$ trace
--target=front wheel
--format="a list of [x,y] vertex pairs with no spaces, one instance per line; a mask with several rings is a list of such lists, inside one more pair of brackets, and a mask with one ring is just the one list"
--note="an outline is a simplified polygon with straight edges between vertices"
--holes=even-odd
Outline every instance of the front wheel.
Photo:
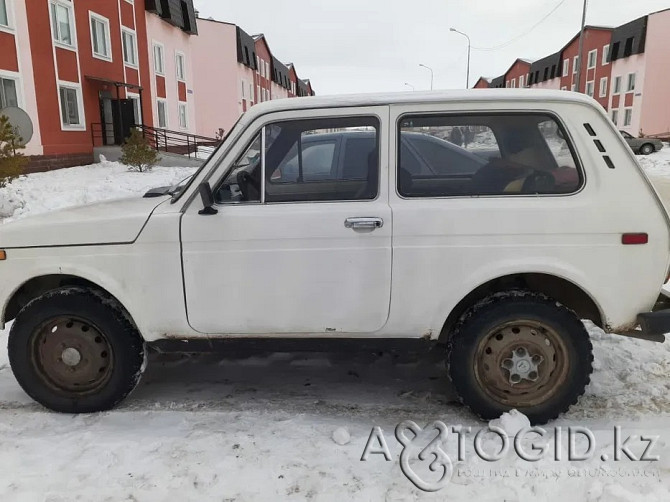
[[459,322],[449,343],[448,364],[449,376],[462,401],[482,418],[487,420],[499,417],[504,412],[515,408],[527,415],[532,424],[541,424],[555,418],[576,402],[589,383],[592,370],[592,347],[587,331],[579,319],[572,311],[541,294],[525,291],[509,291],[490,296],[469,309]]
[[11,367],[17,380],[26,393],[39,403],[54,411],[70,413],[88,413],[108,410],[125,398],[137,384],[144,368],[145,353],[143,340],[119,304],[95,290],[78,287],[68,287],[48,292],[27,304],[17,315],[9,334],[8,351]]

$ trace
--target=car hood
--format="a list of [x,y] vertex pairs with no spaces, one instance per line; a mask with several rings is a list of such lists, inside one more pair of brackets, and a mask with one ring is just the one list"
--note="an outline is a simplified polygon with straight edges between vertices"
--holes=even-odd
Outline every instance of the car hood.
[[152,212],[159,205],[166,201],[169,197],[153,198],[129,198],[58,210],[53,212],[32,216],[16,221],[0,225],[0,249],[14,248],[104,244],[120,244],[133,242],[138,236]]

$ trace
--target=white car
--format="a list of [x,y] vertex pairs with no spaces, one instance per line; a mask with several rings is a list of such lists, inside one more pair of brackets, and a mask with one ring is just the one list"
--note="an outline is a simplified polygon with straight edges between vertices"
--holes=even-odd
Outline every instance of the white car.
[[536,423],[549,421],[575,403],[589,382],[593,359],[591,342],[581,319],[588,319],[608,331],[661,342],[670,326],[667,312],[652,312],[670,265],[669,220],[660,200],[615,127],[592,99],[570,93],[532,90],[476,91],[279,100],[256,105],[242,117],[220,148],[186,185],[138,198],[60,211],[0,226],[0,323],[12,322],[8,345],[11,367],[24,390],[45,407],[62,412],[92,412],[112,408],[131,392],[143,372],[148,345],[167,346],[176,339],[189,349],[224,339],[312,339],[320,342],[414,340],[443,351],[449,377],[465,404],[486,420],[515,407]]

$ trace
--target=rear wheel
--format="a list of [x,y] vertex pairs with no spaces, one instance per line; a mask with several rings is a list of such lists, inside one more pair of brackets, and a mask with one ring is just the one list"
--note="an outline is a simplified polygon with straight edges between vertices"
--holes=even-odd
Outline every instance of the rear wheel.
[[11,328],[8,344],[10,363],[15,376],[25,392],[42,405],[55,411],[73,413],[99,412],[112,408],[128,395],[136,385],[143,370],[145,354],[143,341],[121,306],[114,301],[91,289],[73,287],[51,291],[30,302],[20,311]]
[[648,155],[652,153],[654,153],[655,149],[653,145],[648,143],[643,145],[640,148],[640,153],[644,155]]
[[483,419],[493,419],[514,408],[527,415],[532,423],[540,424],[557,417],[575,403],[589,382],[592,369],[592,346],[584,326],[573,312],[541,294],[524,291],[511,291],[491,296],[472,307],[460,320],[451,339],[448,360],[449,375],[461,400]]

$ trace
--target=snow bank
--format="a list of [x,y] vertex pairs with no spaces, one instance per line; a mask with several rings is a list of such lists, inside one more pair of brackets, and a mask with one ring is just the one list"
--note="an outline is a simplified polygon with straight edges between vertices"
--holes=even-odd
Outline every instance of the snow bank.
[[0,190],[0,219],[4,217],[8,221],[29,215],[47,212],[62,208],[133,196],[141,196],[150,188],[172,185],[193,174],[197,168],[187,167],[154,167],[152,171],[144,173],[130,172],[127,167],[117,162],[106,162],[96,164],[22,176]]

